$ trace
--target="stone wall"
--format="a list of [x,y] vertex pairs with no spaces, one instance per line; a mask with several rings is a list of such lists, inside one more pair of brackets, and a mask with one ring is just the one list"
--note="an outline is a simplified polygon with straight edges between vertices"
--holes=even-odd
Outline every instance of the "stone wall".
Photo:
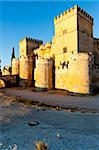
[[48,58],[52,57],[52,52],[51,45],[52,47],[51,43],[46,43],[45,45],[43,44],[37,49],[32,52],[36,55],[38,56],[36,57],[43,58]]
[[19,59],[13,58],[12,61],[12,73],[10,74],[14,75],[18,75],[19,73]]
[[91,56],[86,53],[87,54],[83,53],[79,53],[77,54],[72,56],[70,59],[68,74],[68,83],[67,87],[68,91],[76,93],[90,94],[91,90],[92,80],[92,65],[93,61],[92,60],[92,56]]
[[93,81],[93,85],[95,88],[99,88],[99,66],[94,66],[94,74]]
[[38,58],[40,59],[36,60],[36,65],[34,77],[35,79],[35,86],[40,88],[44,88],[51,89],[53,88],[53,60],[51,59],[42,59]]
[[91,52],[93,53],[94,46],[93,43],[93,18],[82,9],[78,6],[74,6],[74,7],[64,12],[58,16],[54,18],[55,33],[53,38],[52,45],[53,53],[54,51],[55,55],[57,54],[62,54],[65,47],[65,53],[67,50],[68,54],[69,52],[73,53],[82,52],[87,52],[87,53]]
[[93,37],[93,20],[87,17],[85,14],[78,11],[77,20],[78,20],[77,23],[78,27],[77,25],[78,33],[78,52],[85,52],[89,53],[89,52],[93,53],[94,48]]
[[30,56],[32,54],[33,50],[38,48],[43,42],[44,41],[38,40],[37,40],[30,38],[27,37],[23,39],[19,42],[20,52],[20,56],[22,56],[26,57],[27,55]]
[[4,81],[0,79],[0,88],[4,88],[5,86],[5,85]]
[[34,69],[33,63],[33,59],[34,61],[33,57],[28,56],[24,57],[25,56],[20,56],[20,62],[19,73],[20,81],[20,85],[24,86],[28,86],[32,85],[33,79],[33,67]]
[[94,53],[94,47],[93,38],[88,36],[86,33],[83,33],[79,31],[79,40],[78,38],[79,42],[79,52],[93,53]]
[[94,38],[94,61],[95,65],[99,65],[99,39]]
[[92,67],[91,62],[92,64],[91,56],[87,55],[89,54],[81,53],[77,53],[79,54],[71,54],[71,55],[68,60],[69,60],[68,62],[64,61],[66,62],[60,64],[59,68],[56,68],[55,73],[55,88],[68,90],[68,91],[72,92],[77,93],[89,94],[91,89],[90,90],[91,82],[91,68],[92,70],[91,65]]
[[17,75],[7,75],[0,77],[0,83],[2,87],[14,87],[19,86],[19,76]]
[[58,16],[56,18],[55,16],[54,23],[54,27],[55,31],[54,32],[54,36],[52,42],[52,48],[55,55],[62,54],[64,50],[65,47],[65,52],[77,52],[78,48],[77,41],[78,40],[77,37],[77,10],[75,7],[74,9],[70,9],[70,12],[69,10],[65,12],[64,12]]
[[2,70],[2,76],[9,75],[11,75],[11,67],[9,66],[4,66]]
[[93,83],[95,88],[99,88],[99,39],[95,38],[94,39],[94,72]]

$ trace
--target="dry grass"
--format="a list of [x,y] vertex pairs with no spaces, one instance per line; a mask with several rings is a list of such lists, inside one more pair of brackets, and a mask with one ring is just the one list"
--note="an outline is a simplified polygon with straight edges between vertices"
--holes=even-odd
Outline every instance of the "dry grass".
[[36,142],[36,146],[37,150],[48,150],[48,147],[46,143],[42,141],[38,141],[40,142]]

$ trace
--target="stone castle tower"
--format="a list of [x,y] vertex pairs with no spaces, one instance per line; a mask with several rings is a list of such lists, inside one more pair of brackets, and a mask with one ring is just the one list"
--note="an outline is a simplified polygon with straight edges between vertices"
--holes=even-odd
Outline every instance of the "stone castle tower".
[[[90,93],[92,89],[92,76],[93,72],[92,71],[92,67],[94,63],[94,54],[93,33],[93,18],[82,9],[78,6],[74,6],[74,7],[64,12],[58,16],[54,18],[54,27],[55,31],[54,32],[54,36],[52,40],[52,43],[48,51],[46,47],[47,43],[45,46],[43,45],[37,50],[33,52],[38,55],[39,59],[43,59],[50,58],[54,59],[55,67],[55,88],[58,89],[63,89],[67,90],[71,92],[80,93]],[[44,76],[43,73],[45,72],[39,70],[39,72],[37,67],[37,65],[35,71],[40,73],[38,74]],[[36,77],[36,81],[40,80],[38,79],[40,78]]]
[[55,65],[56,69],[55,74],[55,80],[56,86],[54,87],[59,88],[66,89],[69,91],[79,93],[90,93],[91,81],[91,74],[90,72],[92,71],[90,66],[92,66],[92,57],[94,49],[93,44],[93,18],[82,9],[78,6],[74,6],[74,7],[64,12],[58,16],[54,18],[55,34],[53,38],[52,44],[52,48],[55,56]]
[[20,47],[20,57],[17,63],[15,58],[13,58],[12,62],[12,72],[14,75],[14,65],[13,64],[19,64],[19,68],[17,73],[19,73],[20,81],[20,85],[23,86],[32,86],[30,85],[40,88],[45,88],[52,89],[52,88],[68,90],[70,92],[86,94],[90,94],[93,89],[97,87],[99,87],[99,39],[94,38],[93,35],[93,17],[91,16],[82,9],[77,5],[72,8],[66,11],[54,18],[54,35],[51,43],[47,43],[44,45],[42,41],[33,39],[31,38],[27,38],[27,37],[20,41],[19,45]]
[[25,86],[29,86],[34,85],[34,68],[35,58],[33,54],[34,49],[38,48],[42,43],[42,41],[33,39],[31,38],[25,37],[27,38],[23,38],[25,39],[21,40],[19,44],[20,48],[20,62],[19,73],[20,81],[20,85]]

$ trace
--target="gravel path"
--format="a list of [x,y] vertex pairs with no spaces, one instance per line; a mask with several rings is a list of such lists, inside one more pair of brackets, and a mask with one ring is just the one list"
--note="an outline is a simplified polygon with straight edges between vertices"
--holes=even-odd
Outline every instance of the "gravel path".
[[19,97],[33,100],[34,101],[35,101],[46,104],[47,105],[58,106],[66,108],[68,107],[77,108],[93,109],[97,109],[99,112],[99,95],[93,96],[81,96],[83,97],[77,96],[70,96],[64,95],[54,94],[50,94],[47,92],[36,92],[32,91],[29,89],[23,89],[11,88],[7,88],[2,90],[8,95],[16,96]]

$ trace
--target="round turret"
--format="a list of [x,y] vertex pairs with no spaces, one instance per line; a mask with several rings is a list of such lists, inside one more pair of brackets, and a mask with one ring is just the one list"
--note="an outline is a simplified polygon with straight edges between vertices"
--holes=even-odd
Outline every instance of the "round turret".
[[20,59],[20,65],[19,72],[20,82],[20,86],[28,86],[32,85],[33,77],[33,58],[31,57],[25,56],[27,57],[21,56]]
[[35,86],[41,88],[45,88],[52,89],[53,87],[52,79],[53,73],[52,71],[53,67],[53,63],[52,59],[39,59],[36,61],[35,76],[34,74],[35,78]]

